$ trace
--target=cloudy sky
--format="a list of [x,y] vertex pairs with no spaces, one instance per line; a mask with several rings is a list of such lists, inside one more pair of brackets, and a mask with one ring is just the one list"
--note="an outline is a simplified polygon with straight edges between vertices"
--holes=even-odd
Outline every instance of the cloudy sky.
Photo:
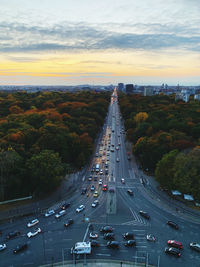
[[63,85],[88,84],[115,84],[119,82],[139,84],[158,84],[167,83],[171,85],[181,84],[188,85],[200,85],[200,0],[100,0],[5,0],[0,0],[0,85]]

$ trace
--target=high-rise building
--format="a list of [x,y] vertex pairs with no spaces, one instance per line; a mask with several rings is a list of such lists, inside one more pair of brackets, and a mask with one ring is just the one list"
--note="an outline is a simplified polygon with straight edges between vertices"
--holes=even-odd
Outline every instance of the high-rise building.
[[152,96],[153,94],[153,88],[149,86],[147,87],[145,87],[144,90],[144,96]]
[[126,84],[126,93],[133,93],[134,88],[133,84]]
[[119,91],[124,91],[124,83],[118,83],[118,88],[117,86],[118,90]]

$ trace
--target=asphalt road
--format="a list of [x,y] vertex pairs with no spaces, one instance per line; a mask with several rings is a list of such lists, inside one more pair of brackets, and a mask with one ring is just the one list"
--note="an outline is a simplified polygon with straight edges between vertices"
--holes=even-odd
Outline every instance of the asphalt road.
[[[70,199],[65,200],[72,204],[66,211],[66,215],[58,219],[53,215],[47,218],[40,214],[37,217],[40,220],[38,225],[30,229],[25,225],[36,217],[30,216],[19,220],[14,223],[1,224],[1,228],[4,229],[3,234],[0,238],[0,244],[4,243],[6,234],[14,230],[20,230],[22,234],[18,237],[12,240],[6,241],[7,249],[0,252],[0,266],[5,267],[12,266],[16,267],[27,266],[37,266],[48,263],[52,263],[64,260],[72,260],[84,258],[83,256],[77,256],[73,258],[70,252],[71,247],[78,241],[85,241],[89,240],[89,224],[91,223],[99,234],[98,240],[101,245],[97,248],[93,248],[92,254],[85,258],[103,259],[110,258],[108,259],[130,260],[134,263],[145,262],[147,267],[149,264],[165,267],[171,266],[182,267],[200,267],[200,253],[190,249],[189,242],[200,242],[200,237],[199,224],[187,220],[182,216],[158,201],[151,193],[147,193],[146,189],[141,183],[138,174],[136,175],[131,163],[127,158],[124,135],[118,105],[113,98],[110,105],[109,112],[90,166],[87,175],[83,177],[79,187]],[[119,241],[120,245],[120,249],[110,249],[106,247],[107,240],[103,240],[103,235],[98,231],[104,225],[110,225],[114,228],[115,240]],[[165,254],[164,250],[169,239],[182,242],[183,246],[180,258]],[[134,233],[137,247],[125,248],[122,234],[130,231]],[[98,174],[98,181],[88,181],[92,165],[100,162],[100,167],[103,171],[102,175]],[[25,241],[28,245],[28,249],[16,255],[12,252],[15,247]],[[34,229],[39,226],[43,232],[29,239],[26,235],[29,231]],[[179,225],[180,229],[175,231],[166,224],[167,220],[175,221]],[[150,221],[138,215],[140,210],[147,211],[150,216]],[[108,191],[102,192],[102,185],[98,184],[100,178],[103,179],[103,184],[108,184]],[[146,234],[152,233],[156,238],[156,242],[147,241]],[[90,190],[91,185],[94,185],[99,194],[98,198],[93,197],[94,192]],[[63,224],[70,218],[75,222],[66,229]],[[77,214],[75,209],[82,204],[86,206],[85,210]],[[101,161],[108,162],[109,166],[108,171],[108,175],[105,175],[105,164]],[[99,204],[95,209],[91,205],[95,199],[99,200]],[[81,190],[85,186],[89,195],[81,195]],[[60,204],[55,204],[52,208],[59,212]],[[128,188],[133,191],[134,195],[130,196],[127,192]],[[125,184],[121,184],[121,178],[125,178]],[[115,192],[110,193],[109,188],[113,188]],[[114,152],[110,152],[113,143]],[[92,173],[93,178],[97,173]],[[94,156],[98,152],[98,157]],[[119,150],[115,149],[119,146]]]

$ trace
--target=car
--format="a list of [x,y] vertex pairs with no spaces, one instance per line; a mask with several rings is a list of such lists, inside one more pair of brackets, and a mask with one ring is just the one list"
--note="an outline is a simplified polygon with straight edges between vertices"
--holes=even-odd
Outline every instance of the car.
[[32,220],[29,224],[28,222],[27,227],[31,227],[39,223],[39,220],[37,219]]
[[33,232],[29,232],[27,233],[27,237],[29,237],[30,238],[35,236],[39,233],[41,233],[41,228],[36,228]]
[[85,206],[84,205],[80,205],[76,210],[77,214],[78,213],[84,210],[85,208]]
[[90,238],[94,239],[98,238],[98,233],[94,232],[91,232],[89,235]]
[[119,148],[120,147],[116,146],[116,150],[119,150]]
[[120,161],[118,157],[116,160],[116,162],[119,162]]
[[99,185],[102,185],[103,183],[102,179],[99,180]]
[[90,189],[92,191],[96,190],[95,189],[95,186],[93,184]]
[[127,240],[124,244],[127,248],[128,247],[136,246],[136,241],[133,239],[129,239],[131,240]]
[[165,253],[167,253],[173,255],[177,257],[180,257],[181,255],[181,254],[179,250],[179,249],[172,247],[166,247],[165,249]]
[[108,241],[106,246],[109,248],[119,248],[120,246],[119,247],[119,242],[117,241]]
[[56,213],[55,212],[54,210],[49,210],[45,213],[45,217],[48,217]]
[[167,224],[173,228],[177,230],[179,229],[178,223],[177,225],[175,222],[171,221],[167,221],[167,223],[165,224]]
[[150,217],[148,213],[144,211],[140,210],[139,213],[140,215],[147,219],[150,219]]
[[92,204],[91,206],[95,208],[99,203],[98,199],[97,201],[96,199]]
[[98,157],[98,153],[96,153],[95,156]]
[[121,178],[121,183],[124,184],[125,184],[125,179],[123,178]]
[[152,242],[156,241],[156,240],[155,236],[151,234],[147,234],[146,237],[147,240],[150,241],[154,241]]
[[183,246],[181,242],[173,240],[168,240],[168,242],[167,242],[169,246],[181,249],[183,248]]
[[114,240],[115,238],[114,237],[114,233],[105,233],[103,237],[103,238],[107,240],[107,239]]
[[22,233],[20,231],[16,230],[15,231],[8,233],[8,235],[6,237],[7,240],[14,238],[20,235]]
[[114,152],[114,148],[111,148],[111,152]]
[[200,252],[200,244],[195,242],[191,242],[190,244],[190,248],[199,252]]
[[130,189],[128,189],[127,192],[130,196],[133,196],[133,191]]
[[90,243],[91,243],[91,247],[99,247],[100,245],[98,241],[96,240],[91,240]]
[[88,181],[92,181],[92,176],[89,176],[88,179]]
[[98,197],[99,193],[98,195],[98,191],[95,191],[93,195],[93,197]]
[[127,232],[123,234],[123,238],[129,240],[127,239],[131,240],[129,239],[134,239],[134,234],[131,232]]
[[19,244],[13,251],[14,254],[16,254],[26,249],[27,249],[28,245],[25,243],[23,244]]
[[109,150],[106,155],[109,156],[110,155]]
[[113,188],[109,188],[109,192],[112,193],[116,192],[115,191],[115,189]]
[[98,177],[96,174],[94,177],[94,181],[97,181]]
[[102,189],[103,191],[107,191],[108,187],[107,189],[107,185],[103,185]]
[[101,228],[100,231],[100,232],[104,233],[113,232],[113,230],[112,226],[105,226]]
[[82,188],[81,192],[81,196],[82,195],[86,194],[87,190],[87,188]]
[[70,205],[70,203],[63,203],[61,207],[63,210],[67,209]]
[[4,244],[0,244],[0,251],[2,251],[6,249],[7,247],[5,243]]
[[66,213],[66,211],[64,210],[62,210],[58,212],[55,216],[56,220],[57,219],[65,215]]
[[64,224],[65,227],[67,227],[75,222],[74,221],[73,219],[68,219],[67,223]]
[[101,168],[100,173],[101,176],[103,174],[103,170]]

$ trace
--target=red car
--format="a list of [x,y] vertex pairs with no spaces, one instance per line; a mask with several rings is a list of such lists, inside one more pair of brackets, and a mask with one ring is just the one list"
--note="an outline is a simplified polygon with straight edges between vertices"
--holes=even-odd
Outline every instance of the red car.
[[107,185],[103,185],[102,189],[103,191],[107,191]]
[[177,248],[182,249],[183,247],[182,243],[174,240],[168,240],[168,242],[167,242],[169,246]]

